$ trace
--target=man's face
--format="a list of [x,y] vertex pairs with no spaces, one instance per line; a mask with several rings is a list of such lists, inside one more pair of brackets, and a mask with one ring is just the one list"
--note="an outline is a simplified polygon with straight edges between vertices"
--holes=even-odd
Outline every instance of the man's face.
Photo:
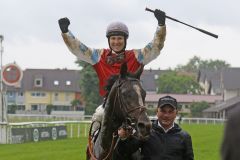
[[123,49],[125,45],[124,36],[111,36],[109,39],[110,46],[114,52],[119,52]]
[[157,109],[157,116],[160,123],[165,129],[167,129],[173,125],[171,124],[173,124],[177,114],[177,110],[173,107],[169,105],[166,105],[162,107]]

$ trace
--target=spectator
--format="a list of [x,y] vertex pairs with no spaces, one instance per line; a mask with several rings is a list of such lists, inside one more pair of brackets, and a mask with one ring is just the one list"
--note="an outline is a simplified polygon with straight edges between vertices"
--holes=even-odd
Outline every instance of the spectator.
[[180,113],[178,120],[178,124],[181,125],[182,119],[182,115]]

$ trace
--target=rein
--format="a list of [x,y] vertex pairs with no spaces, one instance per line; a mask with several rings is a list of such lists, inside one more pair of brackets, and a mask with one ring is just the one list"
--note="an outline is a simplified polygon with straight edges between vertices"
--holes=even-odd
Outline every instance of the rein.
[[[119,136],[114,132],[113,132],[111,145],[108,153],[102,160],[107,160],[109,158],[113,151],[116,145],[117,140],[116,142],[115,138]],[[91,135],[89,135],[88,140],[89,154],[90,152],[91,158],[93,160],[98,160],[93,153],[93,145]]]

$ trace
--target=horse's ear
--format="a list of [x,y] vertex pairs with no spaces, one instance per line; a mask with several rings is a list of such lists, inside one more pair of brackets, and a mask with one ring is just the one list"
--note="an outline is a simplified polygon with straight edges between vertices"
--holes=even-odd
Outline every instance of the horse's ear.
[[133,73],[128,73],[129,76],[137,79],[140,79],[140,77],[143,71],[144,66],[142,63],[137,70]]
[[127,76],[127,72],[128,68],[127,67],[127,63],[125,62],[121,65],[120,74],[120,78],[126,78]]
[[141,64],[135,73],[135,77],[138,79],[140,79],[140,77],[143,71],[144,67],[144,66],[145,65]]

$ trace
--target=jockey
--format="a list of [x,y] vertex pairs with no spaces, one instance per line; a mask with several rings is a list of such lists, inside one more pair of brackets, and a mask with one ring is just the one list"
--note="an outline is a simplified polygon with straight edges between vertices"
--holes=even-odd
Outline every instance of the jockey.
[[[112,75],[119,74],[121,65],[122,63],[126,62],[128,67],[128,72],[134,73],[139,67],[142,63],[144,65],[155,59],[160,53],[160,50],[163,48],[166,34],[165,17],[165,13],[159,10],[155,10],[154,14],[158,22],[158,26],[154,36],[153,40],[149,43],[142,49],[138,49],[126,50],[127,41],[129,34],[128,27],[124,23],[118,22],[114,22],[110,24],[107,28],[106,32],[106,36],[108,40],[109,48],[107,49],[93,49],[88,47],[76,38],[68,28],[70,24],[70,20],[67,18],[62,18],[58,21],[62,34],[63,39],[69,49],[79,60],[84,61],[92,65],[98,76],[99,82],[99,89],[101,97],[105,97],[106,93],[104,89],[108,78]],[[96,112],[93,116],[93,121],[101,121],[103,113],[102,105],[96,109]]]

